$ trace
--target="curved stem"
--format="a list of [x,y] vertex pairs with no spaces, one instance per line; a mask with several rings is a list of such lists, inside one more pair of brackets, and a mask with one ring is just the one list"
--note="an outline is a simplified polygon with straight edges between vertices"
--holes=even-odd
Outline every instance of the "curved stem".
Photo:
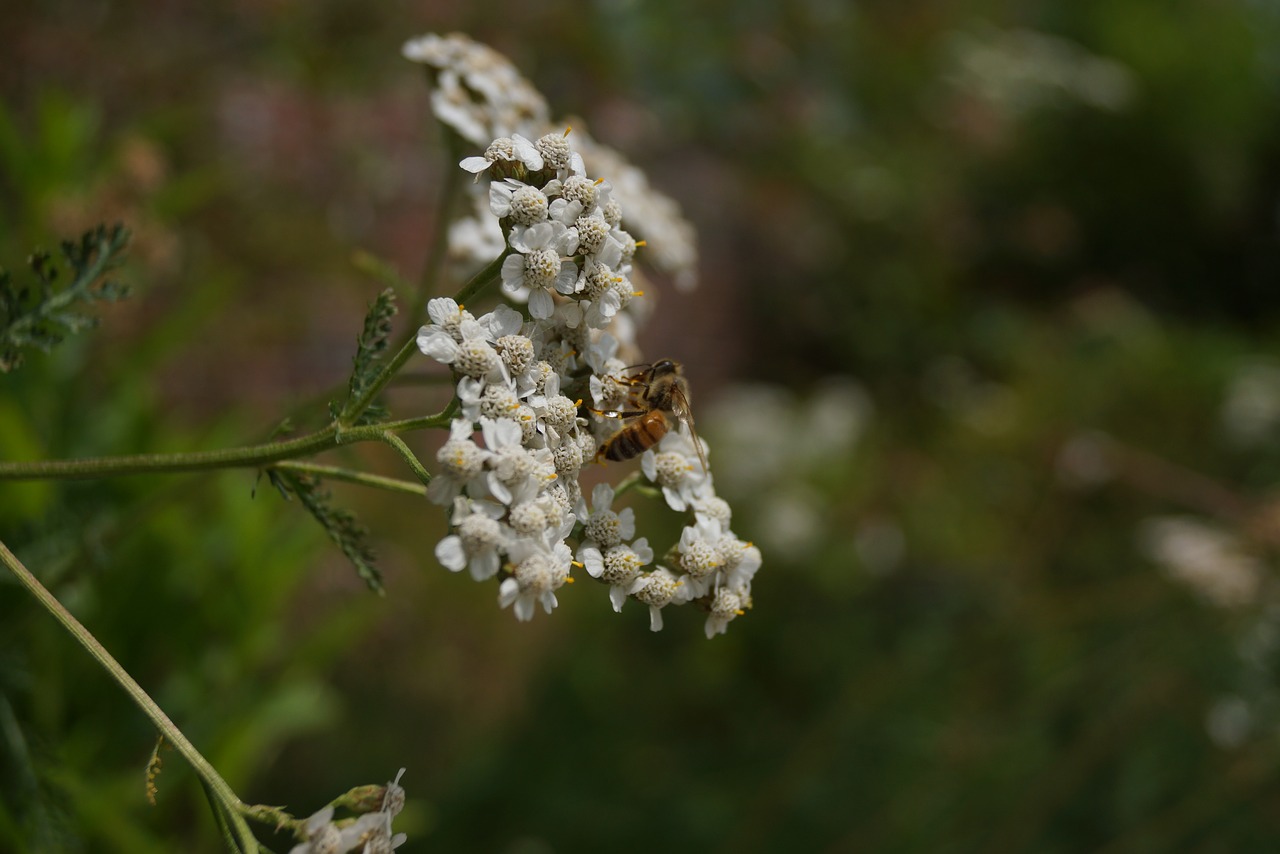
[[17,558],[4,543],[0,541],[0,560],[36,599],[90,654],[128,694],[178,752],[186,759],[201,779],[215,804],[215,810],[220,804],[239,838],[252,840],[253,836],[240,814],[245,806],[231,788],[164,712],[96,639],[35,577]]
[[[351,402],[343,411],[338,419],[341,426],[345,428],[354,423],[358,418],[373,402],[382,390],[417,350],[417,330],[412,330],[395,355],[383,368],[358,399]],[[461,305],[476,296],[500,277],[502,264],[510,250],[501,254],[477,273],[460,289],[454,299]]]
[[367,473],[339,467],[312,463],[286,461],[274,464],[272,468],[292,471],[324,479],[341,481],[396,492],[421,496],[425,494],[425,490],[421,484]]
[[381,437],[382,441],[387,444],[398,452],[423,484],[428,484],[432,477],[405,442],[392,432],[384,432]]
[[131,474],[185,472],[213,469],[264,465],[286,459],[313,454],[334,446],[337,439],[337,427],[331,426],[320,431],[295,439],[252,446],[201,452],[127,455],[79,459],[18,462],[0,462],[0,480],[49,479],[82,479]]
[[443,411],[434,415],[374,425],[364,425],[341,430],[335,425],[295,439],[252,446],[202,452],[128,455],[66,460],[11,462],[0,462],[0,480],[56,479],[60,480],[83,479],[135,474],[188,472],[222,468],[259,467],[285,460],[316,454],[340,445],[368,441],[385,441],[384,433],[401,432],[448,425],[459,405],[455,398]]
[[500,278],[502,265],[506,258],[511,254],[511,250],[507,249],[501,254],[472,277],[454,296],[455,301],[462,305],[472,301],[488,286]]
[[388,422],[376,425],[379,430],[396,433],[435,427],[445,427],[450,425],[460,407],[459,400],[455,396],[443,411],[435,415]]
[[411,322],[416,324],[422,321],[427,302],[437,287],[439,275],[447,250],[447,236],[451,218],[450,213],[460,185],[463,172],[457,165],[457,159],[452,157],[446,167],[437,213],[430,242],[431,250],[425,263],[408,316]]
[[402,344],[400,348],[360,396],[345,407],[338,420],[343,427],[351,425],[373,402],[387,384],[417,350],[416,331]]

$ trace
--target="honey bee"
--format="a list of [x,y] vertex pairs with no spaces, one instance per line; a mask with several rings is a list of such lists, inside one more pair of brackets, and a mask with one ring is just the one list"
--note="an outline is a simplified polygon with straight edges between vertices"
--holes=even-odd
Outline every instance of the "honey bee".
[[602,415],[627,419],[626,423],[598,449],[596,458],[620,461],[634,458],[655,445],[678,423],[683,422],[688,428],[704,472],[708,471],[704,451],[695,431],[690,406],[688,384],[680,364],[672,359],[663,359],[645,368],[638,376],[626,381],[639,391],[633,391],[632,404],[637,408],[629,411],[597,412]]

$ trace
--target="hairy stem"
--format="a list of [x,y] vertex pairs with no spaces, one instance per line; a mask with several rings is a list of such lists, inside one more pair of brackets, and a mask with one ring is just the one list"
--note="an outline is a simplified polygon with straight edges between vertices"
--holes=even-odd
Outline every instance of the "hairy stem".
[[189,763],[203,782],[216,810],[231,822],[239,838],[253,840],[252,835],[240,814],[245,806],[230,787],[164,712],[96,639],[35,577],[1,541],[0,560],[36,599],[90,654],[127,693],[164,736]]
[[370,474],[350,469],[320,464],[289,461],[273,464],[272,468],[296,472],[322,479],[335,480],[396,492],[421,496],[425,494],[425,490],[421,484],[399,479]]
[[[344,428],[356,421],[360,415],[371,405],[378,395],[417,350],[417,330],[412,330],[392,359],[386,364],[360,397],[345,408],[339,418],[340,425]],[[500,275],[502,264],[508,253],[504,252],[478,272],[459,290],[454,299],[461,305],[482,293],[485,288],[497,281]]]
[[386,432],[381,435],[381,440],[397,451],[402,457],[410,468],[423,484],[428,484],[431,479],[431,475],[425,468],[405,442],[392,432]]

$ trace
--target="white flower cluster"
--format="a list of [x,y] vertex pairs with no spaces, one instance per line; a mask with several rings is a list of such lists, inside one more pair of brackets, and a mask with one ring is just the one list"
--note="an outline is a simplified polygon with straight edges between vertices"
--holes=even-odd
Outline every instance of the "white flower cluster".
[[467,569],[476,580],[500,578],[499,604],[530,620],[539,604],[550,614],[576,563],[606,585],[615,611],[631,596],[650,607],[652,630],[660,629],[665,605],[697,602],[710,613],[705,627],[709,638],[751,606],[751,579],[761,563],[760,551],[731,533],[729,506],[717,496],[703,462],[707,451],[673,412],[662,414],[662,438],[650,430],[643,435],[641,469],[673,509],[690,514],[692,521],[666,557],[671,567],[651,566],[655,556],[645,536],[637,539],[632,509],[614,510],[615,489],[606,483],[594,486],[589,507],[579,481],[583,466],[600,456],[601,444],[619,429],[618,419],[604,416],[642,407],[645,374],[626,367],[618,352],[634,353],[638,303],[631,278],[637,243],[621,226],[622,212],[608,181],[589,178],[568,133],[551,133],[534,140],[517,135],[492,140],[482,155],[465,158],[460,166],[488,183],[489,213],[504,235],[501,289],[510,303],[526,306],[527,316],[506,303],[477,318],[451,298],[433,299],[427,307],[431,322],[420,329],[417,342],[423,353],[453,369],[460,413],[437,457],[440,470],[427,489],[430,501],[451,508],[452,532],[437,545],[436,556],[451,571]]
[[[630,164],[621,154],[594,141],[580,122],[553,122],[546,100],[503,55],[460,34],[428,34],[408,41],[401,50],[405,58],[426,65],[432,72],[431,104],[435,117],[469,143],[483,147],[495,138],[535,138],[572,124],[579,152],[592,172],[612,175],[614,199],[627,211],[627,227],[653,245],[647,262],[671,277],[682,290],[696,285],[697,252],[696,234],[674,200],[652,188],[641,170]],[[484,264],[501,250],[503,237],[488,214],[489,200],[481,193],[473,194],[474,213],[451,226],[449,237],[450,254],[460,260]]]
[[380,810],[362,814],[357,819],[340,823],[334,821],[335,807],[329,804],[309,817],[302,831],[302,842],[290,849],[290,854],[343,854],[357,849],[364,854],[379,852],[391,852],[407,839],[404,833],[392,834],[391,821],[402,811],[405,801],[405,790],[398,784],[406,769],[401,768],[394,781],[387,783]]

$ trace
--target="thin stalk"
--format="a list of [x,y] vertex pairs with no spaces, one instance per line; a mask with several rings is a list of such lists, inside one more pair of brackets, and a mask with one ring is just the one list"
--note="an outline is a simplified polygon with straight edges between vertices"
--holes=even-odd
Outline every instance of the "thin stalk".
[[165,737],[192,767],[204,783],[217,809],[220,804],[240,839],[254,839],[240,812],[245,806],[231,788],[164,712],[96,639],[35,577],[1,541],[0,560],[36,599],[91,655],[126,692]]
[[252,446],[211,451],[129,455],[67,460],[0,462],[0,481],[46,479],[67,480],[138,474],[188,472],[223,468],[260,467],[285,460],[312,455],[342,445],[370,441],[385,441],[383,434],[448,425],[457,409],[457,401],[452,401],[443,412],[434,415],[374,425],[364,425],[339,431],[336,424],[295,439]]
[[393,433],[387,431],[382,435],[381,440],[397,451],[402,457],[406,463],[423,484],[429,484],[432,477],[405,442]]
[[500,279],[502,264],[510,253],[509,248],[474,275],[454,296],[455,301],[462,306],[476,298],[487,286]]
[[311,463],[286,461],[275,464],[272,468],[286,470],[308,475],[323,479],[342,481],[389,491],[423,496],[426,490],[421,484],[399,479],[380,476],[340,467]]
[[[417,330],[412,330],[393,358],[382,369],[359,398],[349,404],[338,418],[343,428],[355,422],[361,414],[372,404],[376,397],[417,350]],[[504,252],[478,272],[460,289],[455,298],[459,304],[463,304],[479,294],[500,277],[502,264],[508,253]]]
[[[65,460],[0,462],[0,480],[61,479],[85,479],[123,475],[182,472],[263,465],[290,458],[310,455],[332,447],[336,444],[337,427],[330,427],[295,439],[252,446],[200,452],[183,452],[167,454],[141,454]],[[344,441],[352,441],[351,435],[345,435]]]
[[461,183],[462,170],[456,166],[456,158],[452,158],[446,168],[436,218],[433,226],[430,244],[431,250],[425,263],[408,317],[412,323],[416,324],[422,321],[427,301],[437,289],[440,271],[447,252],[446,240],[451,219],[450,213]]

